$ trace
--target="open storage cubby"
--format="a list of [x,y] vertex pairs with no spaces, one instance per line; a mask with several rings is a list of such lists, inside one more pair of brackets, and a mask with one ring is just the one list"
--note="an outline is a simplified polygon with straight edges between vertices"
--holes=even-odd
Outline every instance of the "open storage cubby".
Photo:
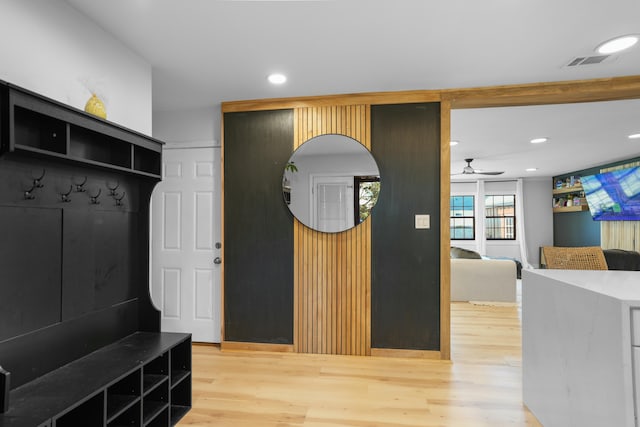
[[8,120],[8,144],[3,144],[3,150],[12,152],[16,151],[54,156],[76,162],[114,169],[131,173],[159,178],[161,174],[161,142],[150,137],[106,121],[82,111],[30,92],[12,85],[8,85],[8,98],[2,101],[8,103],[6,109],[10,112]]
[[171,424],[174,425],[189,411],[192,405],[191,398],[191,392],[192,386],[191,375],[189,374],[176,385],[171,387]]
[[54,153],[63,154],[67,154],[67,123],[30,110],[16,106],[14,113],[14,130],[15,146],[30,149],[30,148]]
[[[111,421],[119,417],[127,410],[140,401],[141,387],[141,375],[140,370],[136,370],[107,388],[107,423],[111,426]],[[129,418],[125,416],[124,418]]]
[[69,427],[102,425],[104,422],[104,392],[101,391],[62,415],[58,417],[54,418],[53,427]]
[[70,148],[69,153],[70,157],[126,168],[131,168],[131,145],[125,142],[91,130],[76,126],[71,126],[70,135]]
[[161,175],[161,158],[160,153],[138,146],[134,146],[134,170],[148,173],[156,175]]
[[133,426],[137,427],[141,426],[140,411],[140,401],[137,401],[135,404],[108,423],[108,427],[116,427]]
[[154,421],[156,417],[166,415],[168,418],[169,404],[169,382],[168,377],[165,377],[163,381],[154,384],[154,388],[144,395],[143,400],[143,425],[148,425]]
[[171,386],[172,388],[178,385],[183,380],[191,374],[191,347],[185,342],[174,347],[171,351]]
[[175,346],[171,351],[171,423],[175,424],[188,412],[192,405],[191,398],[192,383],[191,370],[191,346],[184,342]]
[[146,395],[162,383],[169,380],[169,375],[168,354],[163,354],[156,358],[145,366],[143,372],[143,393]]

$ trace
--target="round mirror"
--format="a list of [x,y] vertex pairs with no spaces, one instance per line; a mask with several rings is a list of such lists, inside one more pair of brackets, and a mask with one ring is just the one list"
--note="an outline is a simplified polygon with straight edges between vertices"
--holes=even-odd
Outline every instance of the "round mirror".
[[369,215],[378,198],[380,183],[379,169],[369,150],[357,141],[344,135],[326,134],[309,139],[294,152],[285,167],[283,178],[283,191],[284,199],[293,215],[306,226],[321,232],[339,232],[347,230],[363,222]]

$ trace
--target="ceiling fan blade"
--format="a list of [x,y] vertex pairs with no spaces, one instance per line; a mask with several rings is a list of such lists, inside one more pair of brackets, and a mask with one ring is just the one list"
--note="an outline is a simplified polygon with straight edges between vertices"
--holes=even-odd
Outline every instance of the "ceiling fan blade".
[[463,168],[462,173],[452,174],[450,176],[463,175],[472,175],[476,174],[483,175],[499,175],[504,173],[504,171],[483,171],[478,169],[474,169],[471,165],[471,162],[475,159],[469,158],[463,160],[468,164]]
[[477,168],[474,172],[475,174],[490,175],[499,175],[504,173],[504,171],[485,171],[477,170]]

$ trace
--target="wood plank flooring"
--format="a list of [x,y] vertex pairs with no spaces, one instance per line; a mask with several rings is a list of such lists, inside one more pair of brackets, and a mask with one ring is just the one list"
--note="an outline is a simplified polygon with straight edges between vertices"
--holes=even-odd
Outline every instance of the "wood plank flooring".
[[452,345],[452,361],[351,356],[267,353],[263,352],[221,352],[217,346],[193,345],[193,408],[179,425],[253,427],[279,427],[290,426],[323,427],[349,426],[354,427],[376,426],[381,427],[428,426],[540,426],[536,419],[522,404],[520,311],[517,306],[487,306],[453,302],[451,311]]

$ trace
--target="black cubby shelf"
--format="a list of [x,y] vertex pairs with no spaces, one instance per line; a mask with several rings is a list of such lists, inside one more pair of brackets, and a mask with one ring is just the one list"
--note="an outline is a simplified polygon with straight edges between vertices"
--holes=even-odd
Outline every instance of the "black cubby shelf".
[[[175,425],[191,409],[191,335],[179,333],[137,332],[21,386],[11,391],[9,412],[0,415],[0,427],[31,426],[73,427],[81,425],[85,427],[102,426],[162,426]],[[173,372],[174,366],[179,366],[179,372]],[[181,378],[176,384],[172,383],[174,378]],[[177,360],[178,365],[172,364],[171,359]]]
[[158,179],[161,177],[162,142],[153,138],[107,121],[82,111],[10,84],[8,84],[8,96],[0,97],[0,102],[8,104],[2,109],[8,111],[8,116],[3,121],[7,122],[7,137],[8,143],[3,145],[2,150],[10,152],[20,152],[31,155],[52,157],[58,159],[130,173]]

